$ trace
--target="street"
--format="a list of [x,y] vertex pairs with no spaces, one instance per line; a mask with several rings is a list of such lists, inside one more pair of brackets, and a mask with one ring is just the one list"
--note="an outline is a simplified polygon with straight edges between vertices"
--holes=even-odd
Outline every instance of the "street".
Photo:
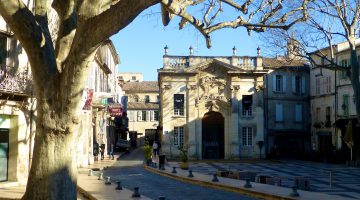
[[171,200],[202,200],[200,199],[224,200],[239,199],[246,200],[255,199],[240,194],[209,188],[185,183],[155,174],[153,174],[143,169],[142,164],[143,157],[141,149],[137,149],[128,154],[122,156],[120,160],[120,166],[108,168],[104,172],[104,176],[110,176],[112,181],[112,182],[121,181],[123,187],[130,189],[138,186],[140,193],[153,199],[158,199],[161,195]]

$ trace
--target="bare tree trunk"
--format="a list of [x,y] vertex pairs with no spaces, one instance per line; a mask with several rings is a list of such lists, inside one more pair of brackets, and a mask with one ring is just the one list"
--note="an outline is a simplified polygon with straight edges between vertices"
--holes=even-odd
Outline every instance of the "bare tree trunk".
[[[37,110],[36,133],[34,149],[34,155],[31,167],[27,186],[25,194],[22,199],[27,200],[75,200],[77,193],[76,191],[77,183],[76,153],[75,146],[77,139],[75,129],[76,131],[77,124],[72,122],[75,117],[75,112],[67,112],[68,108],[66,106],[62,107],[63,104],[61,100],[53,97],[41,98],[41,94],[37,96],[38,102]],[[54,96],[58,96],[57,91],[53,92]]]
[[360,91],[359,72],[359,67],[357,55],[355,49],[352,49],[351,52],[351,76],[350,78],[352,86],[353,86],[354,94],[355,101],[356,111],[358,122],[360,122]]

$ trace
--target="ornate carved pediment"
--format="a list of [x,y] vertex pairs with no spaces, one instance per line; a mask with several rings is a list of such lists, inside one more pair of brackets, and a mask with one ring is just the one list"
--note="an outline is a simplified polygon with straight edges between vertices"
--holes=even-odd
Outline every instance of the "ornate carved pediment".
[[200,78],[200,83],[199,83],[201,91],[200,93],[199,100],[224,100],[225,98],[225,94],[226,82],[223,78],[207,75]]

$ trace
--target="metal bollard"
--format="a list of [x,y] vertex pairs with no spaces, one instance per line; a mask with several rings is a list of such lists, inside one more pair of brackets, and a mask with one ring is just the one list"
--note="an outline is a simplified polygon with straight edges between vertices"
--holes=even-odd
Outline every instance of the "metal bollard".
[[122,190],[122,188],[121,181],[117,181],[116,184],[117,182],[117,187],[114,189],[118,190]]
[[141,196],[139,192],[139,187],[135,187],[134,190],[134,194],[133,192],[132,197],[140,197]]
[[189,172],[188,177],[194,177],[193,173],[192,175],[192,170],[187,171]]
[[246,183],[244,184],[244,188],[252,188],[252,186],[250,182],[250,179],[248,178],[245,179]]
[[161,166],[160,170],[165,170],[164,164],[162,165]]
[[298,192],[297,191],[297,187],[296,186],[292,186],[292,192],[290,194],[291,197],[299,197],[300,196]]
[[88,176],[92,176],[93,174],[91,168],[88,173]]
[[173,167],[172,173],[178,173],[176,171],[176,167]]
[[99,173],[98,180],[103,180],[103,173]]
[[108,177],[106,177],[105,185],[111,185],[110,179],[109,175]]
[[157,199],[160,200],[165,200],[165,197],[163,196],[161,196]]
[[329,188],[332,189],[332,172],[330,169],[329,174]]
[[213,177],[212,182],[219,182],[218,177],[217,179],[217,174],[213,174]]

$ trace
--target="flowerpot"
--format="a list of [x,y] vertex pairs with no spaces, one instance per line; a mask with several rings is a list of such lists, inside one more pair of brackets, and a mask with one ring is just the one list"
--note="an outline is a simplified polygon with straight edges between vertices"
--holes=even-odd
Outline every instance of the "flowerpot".
[[180,168],[183,169],[189,169],[189,163],[187,162],[181,162],[180,164]]

